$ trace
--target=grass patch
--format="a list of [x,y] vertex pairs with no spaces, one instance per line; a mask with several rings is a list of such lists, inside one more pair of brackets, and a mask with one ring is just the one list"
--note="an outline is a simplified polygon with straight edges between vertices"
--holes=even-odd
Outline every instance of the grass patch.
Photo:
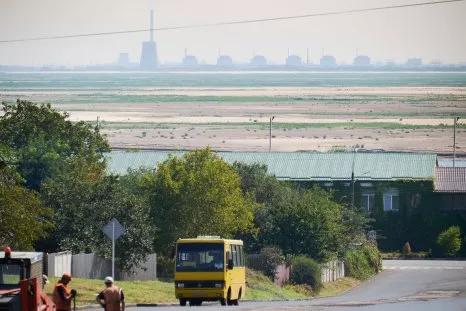
[[[126,303],[130,304],[139,303],[155,303],[172,302],[176,301],[174,295],[174,282],[150,281],[117,281],[116,284],[124,290]],[[78,295],[76,299],[76,304],[80,306],[93,305],[97,305],[95,300],[96,294],[102,291],[105,287],[103,280],[83,279],[74,277],[69,285],[70,290],[72,287],[78,291]],[[59,278],[49,278],[50,282],[46,287],[47,294],[51,297],[55,285]]]
[[324,285],[318,296],[319,297],[323,297],[334,296],[342,294],[351,289],[359,285],[362,282],[354,278],[346,277],[333,282],[328,283],[324,283]]
[[[249,300],[281,300],[308,299],[314,297],[322,297],[338,295],[356,286],[361,282],[352,278],[344,278],[335,282],[325,283],[319,295],[315,296],[311,289],[307,286],[299,285],[287,285],[279,287],[273,283],[265,276],[258,272],[248,269],[247,272],[247,290],[244,299]],[[173,281],[118,281],[115,283],[124,290],[126,303],[131,304],[142,303],[140,304],[157,303],[176,303],[174,292],[174,285]],[[105,288],[102,280],[74,278],[68,287],[78,290],[78,294],[76,301],[77,306],[97,306],[95,299],[96,295]],[[59,278],[49,278],[50,283],[46,287],[47,295],[52,296],[53,289]]]
[[286,286],[282,288],[277,286],[272,282],[268,278],[262,274],[249,269],[247,271],[247,277],[248,287],[246,292],[245,299],[252,300],[279,300],[300,299],[309,298],[311,294],[295,290],[293,286]]
[[[346,127],[354,129],[361,128],[386,129],[401,129],[405,130],[428,129],[450,129],[454,126],[449,124],[429,125],[420,125],[402,124],[394,122],[343,122],[321,123],[282,123],[276,122],[272,125],[274,129],[300,129],[327,128],[329,129]],[[269,122],[235,122],[237,123],[229,122],[187,123],[166,123],[144,122],[105,122],[107,121],[101,123],[101,129],[167,129],[179,126],[198,126],[209,127],[216,126],[220,129],[241,127],[244,128],[269,129]],[[457,129],[466,129],[466,124],[457,124]],[[94,124],[93,122],[89,122],[89,124]]]

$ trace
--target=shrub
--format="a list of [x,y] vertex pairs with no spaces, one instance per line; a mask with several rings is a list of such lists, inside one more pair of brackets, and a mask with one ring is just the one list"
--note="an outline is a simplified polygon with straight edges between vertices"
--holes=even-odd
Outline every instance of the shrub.
[[363,244],[362,248],[364,255],[365,255],[374,274],[378,273],[382,268],[382,258],[380,253],[375,242],[367,242]]
[[267,246],[262,248],[260,253],[262,264],[261,270],[267,277],[273,281],[275,281],[276,275],[276,269],[278,265],[284,263],[284,256],[282,251],[279,247],[275,246]]
[[309,285],[316,294],[322,289],[322,273],[320,265],[314,260],[305,256],[298,256],[291,259],[291,266],[290,281],[294,284],[298,285],[305,284]]
[[452,226],[438,235],[437,243],[443,251],[445,256],[452,257],[456,255],[459,251],[461,247],[462,240],[461,239],[461,234],[459,226]]
[[410,242],[407,242],[403,245],[402,252],[405,255],[407,255],[411,253],[411,247],[409,243]]
[[382,258],[377,246],[374,242],[366,242],[360,247],[351,250],[346,253],[345,258],[345,266],[347,275],[359,279],[366,279],[377,273],[381,270],[382,266]]
[[364,253],[359,249],[352,249],[346,253],[345,260],[345,268],[348,276],[363,280],[368,278],[372,276],[372,270],[368,260]]

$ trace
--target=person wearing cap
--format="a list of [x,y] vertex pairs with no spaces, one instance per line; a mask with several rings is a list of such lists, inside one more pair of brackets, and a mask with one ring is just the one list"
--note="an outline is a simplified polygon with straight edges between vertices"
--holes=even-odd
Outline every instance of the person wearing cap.
[[125,311],[125,303],[124,298],[125,300],[124,294],[122,289],[115,285],[112,277],[108,276],[104,279],[104,283],[106,287],[102,292],[97,295],[96,300],[101,306],[105,308],[105,311]]
[[38,311],[52,310],[53,305],[52,302],[45,292],[45,287],[49,282],[47,275],[43,274],[42,277],[42,289],[40,292],[40,303],[38,307]]
[[67,287],[71,280],[71,275],[65,272],[55,286],[52,299],[55,305],[57,311],[71,311],[71,303],[72,299],[76,296],[76,290],[71,290]]

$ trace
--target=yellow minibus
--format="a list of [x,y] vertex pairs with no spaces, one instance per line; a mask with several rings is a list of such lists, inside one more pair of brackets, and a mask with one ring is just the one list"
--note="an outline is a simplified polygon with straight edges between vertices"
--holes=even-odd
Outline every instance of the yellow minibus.
[[223,239],[217,236],[199,236],[195,238],[178,239],[176,245],[175,282],[175,294],[181,306],[185,306],[188,301],[190,306],[200,306],[203,301],[220,301],[221,305],[238,305],[239,301],[245,294],[246,286],[245,263],[245,257],[243,249],[243,242],[240,240]]

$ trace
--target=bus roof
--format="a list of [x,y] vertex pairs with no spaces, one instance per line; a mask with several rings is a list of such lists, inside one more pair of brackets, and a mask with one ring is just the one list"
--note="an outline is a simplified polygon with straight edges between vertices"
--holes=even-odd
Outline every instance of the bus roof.
[[228,239],[224,239],[216,237],[199,237],[195,238],[181,238],[177,240],[177,243],[215,243],[232,244],[243,245],[243,241],[241,240]]
[[[25,259],[30,261],[30,265],[43,259],[43,253],[39,252],[28,252],[16,251],[12,251],[11,254],[11,259]],[[0,252],[0,259],[1,259],[5,258],[5,254],[4,252]]]

